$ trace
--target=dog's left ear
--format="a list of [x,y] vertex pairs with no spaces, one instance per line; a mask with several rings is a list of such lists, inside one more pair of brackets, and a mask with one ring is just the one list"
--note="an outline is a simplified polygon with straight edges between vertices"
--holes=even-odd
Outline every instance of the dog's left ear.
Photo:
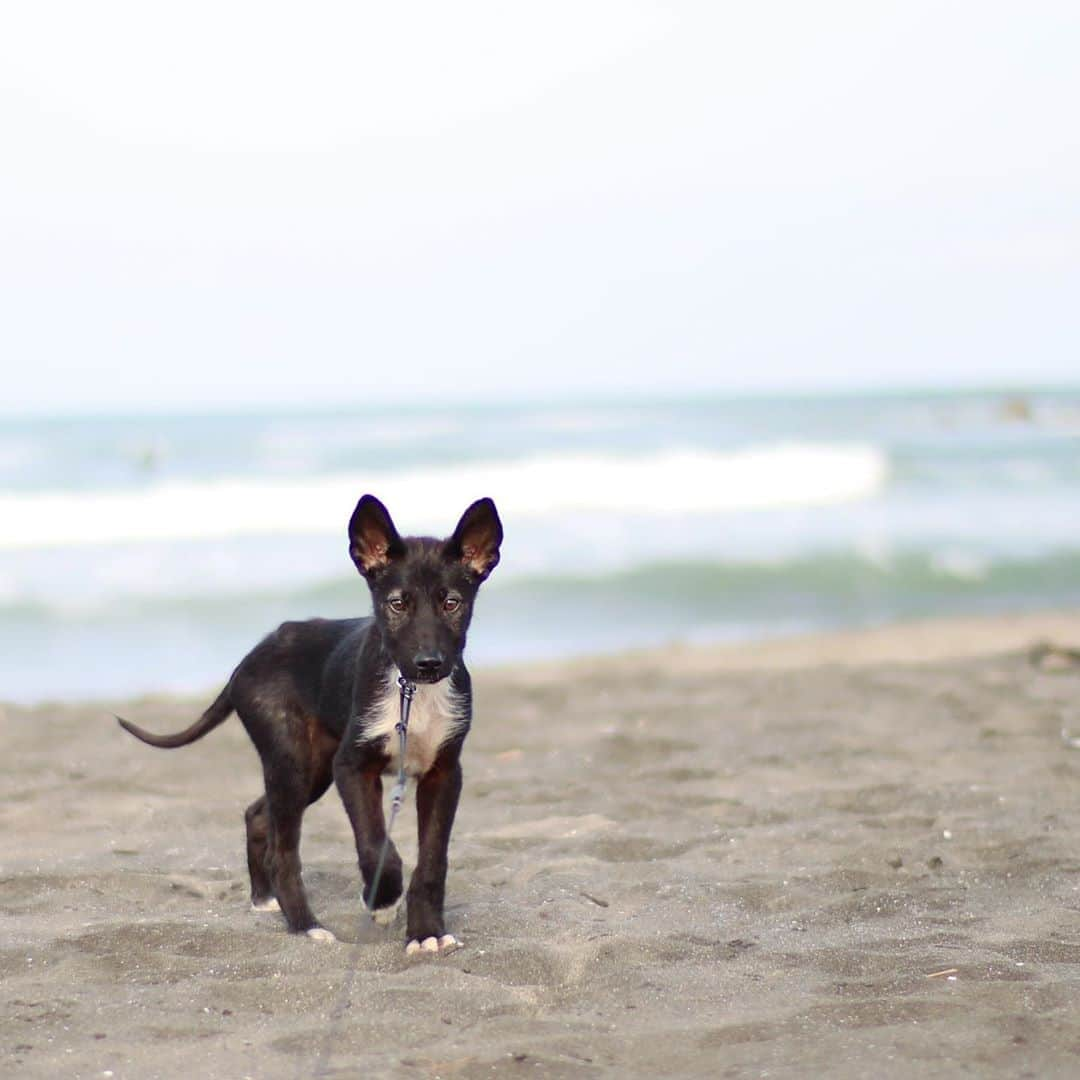
[[351,557],[362,574],[369,579],[393,560],[405,555],[405,547],[384,505],[374,495],[366,494],[359,501],[350,520],[348,529]]
[[461,562],[482,583],[499,562],[500,555],[499,551],[503,536],[502,526],[494,503],[490,498],[482,498],[470,505],[461,518],[453,534],[444,547],[444,556],[448,559]]

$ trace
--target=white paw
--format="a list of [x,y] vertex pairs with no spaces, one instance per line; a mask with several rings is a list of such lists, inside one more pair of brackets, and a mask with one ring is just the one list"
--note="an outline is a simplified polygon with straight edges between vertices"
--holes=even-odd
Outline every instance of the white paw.
[[417,939],[410,940],[406,947],[406,955],[429,954],[450,952],[460,947],[462,943],[451,934],[446,934],[441,937],[430,936],[421,941]]
[[312,927],[306,931],[306,936],[313,940],[323,942],[336,942],[337,939],[333,933],[322,927]]
[[395,920],[400,906],[400,899],[394,903],[385,907],[377,909],[372,912],[372,918],[379,926],[388,926]]
[[253,902],[251,906],[253,912],[261,913],[268,912],[280,912],[280,905],[276,897],[270,897],[257,902]]

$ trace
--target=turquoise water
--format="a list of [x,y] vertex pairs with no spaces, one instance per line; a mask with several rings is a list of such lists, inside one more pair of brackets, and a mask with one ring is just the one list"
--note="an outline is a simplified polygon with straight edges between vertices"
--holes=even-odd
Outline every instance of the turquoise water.
[[386,502],[403,532],[445,534],[468,502],[482,494],[496,497],[507,530],[502,563],[483,593],[468,650],[473,663],[515,661],[682,641],[741,640],[911,616],[1080,606],[1080,390],[1017,394],[981,393],[581,404],[211,416],[107,417],[0,421],[0,698],[25,701],[162,691],[204,691],[221,682],[253,642],[283,618],[366,613],[367,593],[345,554],[344,527],[358,495],[371,490]]

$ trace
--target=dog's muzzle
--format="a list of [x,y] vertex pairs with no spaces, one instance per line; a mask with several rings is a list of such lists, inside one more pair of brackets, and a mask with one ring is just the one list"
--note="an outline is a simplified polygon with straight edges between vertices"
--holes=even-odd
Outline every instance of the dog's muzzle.
[[417,653],[413,659],[412,666],[414,670],[412,677],[415,681],[425,683],[433,683],[438,681],[448,673],[445,669],[445,658],[441,653],[435,652]]

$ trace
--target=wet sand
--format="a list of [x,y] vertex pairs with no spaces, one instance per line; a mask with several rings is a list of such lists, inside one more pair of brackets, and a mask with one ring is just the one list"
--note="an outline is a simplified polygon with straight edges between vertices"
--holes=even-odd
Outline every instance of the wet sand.
[[[0,1074],[23,1077],[424,1077],[1080,1075],[1080,753],[1062,734],[1080,735],[1080,665],[1064,654],[1030,655],[1037,639],[1080,646],[1080,614],[924,624],[726,649],[681,649],[475,674],[478,713],[465,752],[466,785],[451,850],[447,925],[465,947],[443,958],[406,959],[403,921],[384,931],[363,920],[348,824],[333,790],[306,817],[303,858],[314,909],[342,941],[328,945],[286,935],[281,917],[248,910],[242,810],[260,791],[259,761],[235,718],[192,748],[156,751],[123,734],[109,715],[115,710],[161,732],[185,726],[209,698],[0,709]],[[415,816],[407,807],[396,832],[407,865],[413,863]]]

